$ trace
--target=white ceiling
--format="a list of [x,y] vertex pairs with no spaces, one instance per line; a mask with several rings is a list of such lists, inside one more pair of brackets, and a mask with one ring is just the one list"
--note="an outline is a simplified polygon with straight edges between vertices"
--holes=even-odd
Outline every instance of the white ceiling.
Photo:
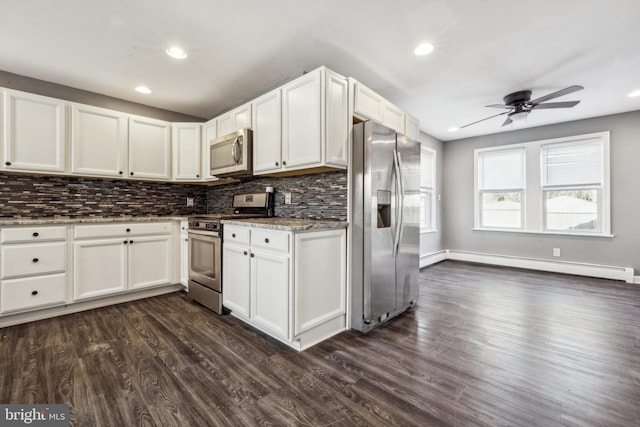
[[[22,1],[0,0],[0,69],[6,71],[208,119],[322,64],[344,75],[353,76],[420,120],[422,130],[442,141],[640,109],[640,98],[627,98],[629,92],[640,89],[640,0],[538,0],[534,1],[494,0],[155,0],[34,0]],[[453,133],[448,132],[449,127],[460,126],[502,111],[483,106],[502,102],[503,95],[528,88],[535,98],[574,84],[582,85],[586,89],[556,100],[582,100],[578,106],[565,110],[536,110],[524,122],[501,128],[504,115]],[[164,51],[174,43],[188,51],[189,58],[182,62],[169,58]],[[413,56],[413,48],[424,40],[436,45],[433,54],[423,57]],[[143,83],[153,89],[152,95],[140,95],[132,89]]]

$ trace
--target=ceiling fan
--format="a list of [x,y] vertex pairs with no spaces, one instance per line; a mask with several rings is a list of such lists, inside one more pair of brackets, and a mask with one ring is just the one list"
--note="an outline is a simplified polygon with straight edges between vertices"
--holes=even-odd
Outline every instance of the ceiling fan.
[[520,91],[506,95],[503,99],[504,104],[494,104],[485,106],[492,108],[500,108],[510,110],[468,124],[460,127],[464,128],[489,119],[506,114],[507,117],[502,126],[509,125],[515,121],[519,121],[525,119],[533,109],[539,109],[572,108],[581,101],[571,101],[546,103],[546,101],[584,89],[584,87],[578,85],[574,85],[530,101],[532,91],[528,90]]

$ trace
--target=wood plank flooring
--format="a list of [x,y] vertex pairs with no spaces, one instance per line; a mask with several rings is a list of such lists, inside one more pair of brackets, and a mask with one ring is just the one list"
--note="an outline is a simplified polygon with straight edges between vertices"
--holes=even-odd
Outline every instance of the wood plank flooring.
[[314,426],[388,426],[640,426],[640,285],[447,261],[421,271],[421,295],[416,308],[366,335],[350,330],[300,354],[250,328],[231,316],[217,316],[178,293],[7,328],[0,329],[0,403],[65,403],[70,405],[73,426],[224,426],[279,425]]

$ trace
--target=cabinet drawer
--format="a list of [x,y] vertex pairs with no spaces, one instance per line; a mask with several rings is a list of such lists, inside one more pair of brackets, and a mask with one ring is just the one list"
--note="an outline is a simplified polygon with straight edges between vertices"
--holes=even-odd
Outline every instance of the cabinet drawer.
[[89,225],[79,225],[74,228],[74,239],[111,237],[160,234],[171,234],[171,223],[123,223],[111,224]]
[[66,304],[67,282],[67,273],[61,274],[24,278],[2,281],[0,283],[0,312],[5,313],[47,306]]
[[284,252],[289,252],[289,234],[285,232],[280,232],[271,230],[253,229],[251,233],[251,242],[253,247],[267,249]]
[[56,242],[52,243],[3,245],[0,251],[1,265],[1,274],[0,278],[4,279],[23,276],[57,273],[61,273],[66,271],[66,258],[67,247],[65,242]]
[[229,243],[233,242],[238,244],[249,245],[250,243],[250,229],[241,227],[229,226],[224,226],[223,237],[224,241]]
[[62,226],[57,227],[39,227],[17,228],[5,228],[0,231],[0,243],[38,242],[39,241],[49,241],[66,240],[66,227]]

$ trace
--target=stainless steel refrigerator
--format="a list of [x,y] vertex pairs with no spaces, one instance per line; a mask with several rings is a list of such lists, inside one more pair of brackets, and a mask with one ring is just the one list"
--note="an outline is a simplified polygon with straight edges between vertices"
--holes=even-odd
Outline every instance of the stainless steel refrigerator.
[[352,310],[351,322],[352,328],[365,332],[403,312],[417,301],[419,289],[418,281],[419,269],[420,162],[420,144],[376,122],[368,121],[353,125],[352,197],[351,211],[352,243]]

